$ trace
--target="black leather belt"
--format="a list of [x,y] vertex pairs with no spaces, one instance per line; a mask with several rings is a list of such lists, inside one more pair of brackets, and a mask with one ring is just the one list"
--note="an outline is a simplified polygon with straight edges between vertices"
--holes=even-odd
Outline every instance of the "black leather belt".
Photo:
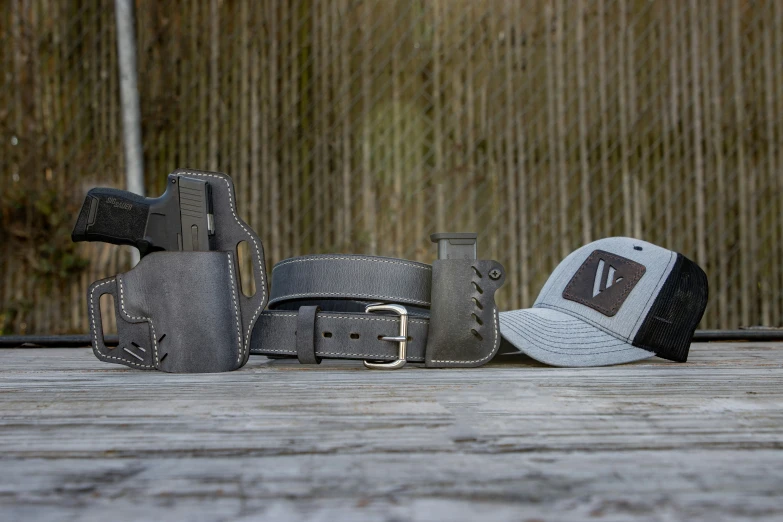
[[466,367],[482,365],[494,356],[499,346],[498,312],[493,296],[504,280],[504,269],[497,261],[462,259],[441,259],[432,265],[392,258],[355,255],[316,255],[287,259],[274,266],[271,277],[271,290],[268,309],[260,314],[251,338],[251,354],[274,356],[295,356],[303,363],[318,363],[323,358],[362,359],[368,367],[382,369],[400,368],[407,362],[423,362],[429,367]]

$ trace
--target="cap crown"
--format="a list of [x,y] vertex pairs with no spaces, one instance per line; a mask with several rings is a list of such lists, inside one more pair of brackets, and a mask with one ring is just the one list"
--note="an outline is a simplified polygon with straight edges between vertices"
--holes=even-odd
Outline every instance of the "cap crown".
[[564,259],[549,278],[535,302],[534,307],[555,309],[581,319],[624,341],[631,342],[640,328],[675,264],[677,257],[676,253],[644,241],[623,237],[613,237],[599,240],[579,248]]

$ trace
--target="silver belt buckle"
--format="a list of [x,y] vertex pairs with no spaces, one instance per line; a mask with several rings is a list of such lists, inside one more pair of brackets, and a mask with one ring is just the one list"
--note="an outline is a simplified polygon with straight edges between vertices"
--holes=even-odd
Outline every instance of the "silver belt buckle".
[[381,340],[399,343],[398,359],[392,362],[372,362],[364,360],[364,366],[370,369],[389,370],[393,370],[401,368],[406,365],[407,333],[407,328],[408,314],[407,310],[404,306],[393,304],[375,304],[371,305],[367,305],[365,309],[365,313],[380,311],[391,311],[396,313],[400,319],[400,328],[397,336],[387,336],[381,337]]

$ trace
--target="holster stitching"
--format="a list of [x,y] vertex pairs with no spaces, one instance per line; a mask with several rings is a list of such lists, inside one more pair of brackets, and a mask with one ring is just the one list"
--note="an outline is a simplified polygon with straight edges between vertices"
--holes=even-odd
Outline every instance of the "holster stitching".
[[213,173],[212,174],[188,171],[186,171],[188,175],[207,177],[214,177],[223,180],[226,184],[228,189],[230,208],[233,216],[238,225],[242,228],[254,244],[261,280],[262,297],[259,306],[254,313],[248,325],[246,344],[248,351],[250,340],[252,327],[259,313],[263,308],[266,298],[266,290],[264,278],[264,264],[262,263],[261,256],[258,244],[255,238],[242,223],[236,212],[233,199],[234,195],[231,189],[231,184],[225,176]]
[[94,300],[95,296],[95,291],[102,286],[114,282],[118,282],[118,286],[119,288],[119,283],[116,278],[115,279],[109,280],[94,286],[91,291],[90,305],[90,309],[93,337],[93,343],[94,353],[101,359],[112,359],[141,368],[154,369],[154,367],[149,365],[145,365],[133,362],[126,359],[104,354],[99,350],[97,342],[97,328],[95,318]]

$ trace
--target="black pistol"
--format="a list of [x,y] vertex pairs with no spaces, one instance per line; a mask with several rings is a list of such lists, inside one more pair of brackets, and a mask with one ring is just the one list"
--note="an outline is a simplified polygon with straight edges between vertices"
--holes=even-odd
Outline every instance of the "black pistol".
[[215,227],[212,203],[212,192],[209,182],[182,174],[174,173],[168,176],[166,191],[159,198],[148,198],[126,191],[110,188],[93,188],[88,192],[72,233],[72,241],[98,241],[121,245],[130,245],[138,248],[142,256],[157,250],[178,251],[205,251],[215,249]]

